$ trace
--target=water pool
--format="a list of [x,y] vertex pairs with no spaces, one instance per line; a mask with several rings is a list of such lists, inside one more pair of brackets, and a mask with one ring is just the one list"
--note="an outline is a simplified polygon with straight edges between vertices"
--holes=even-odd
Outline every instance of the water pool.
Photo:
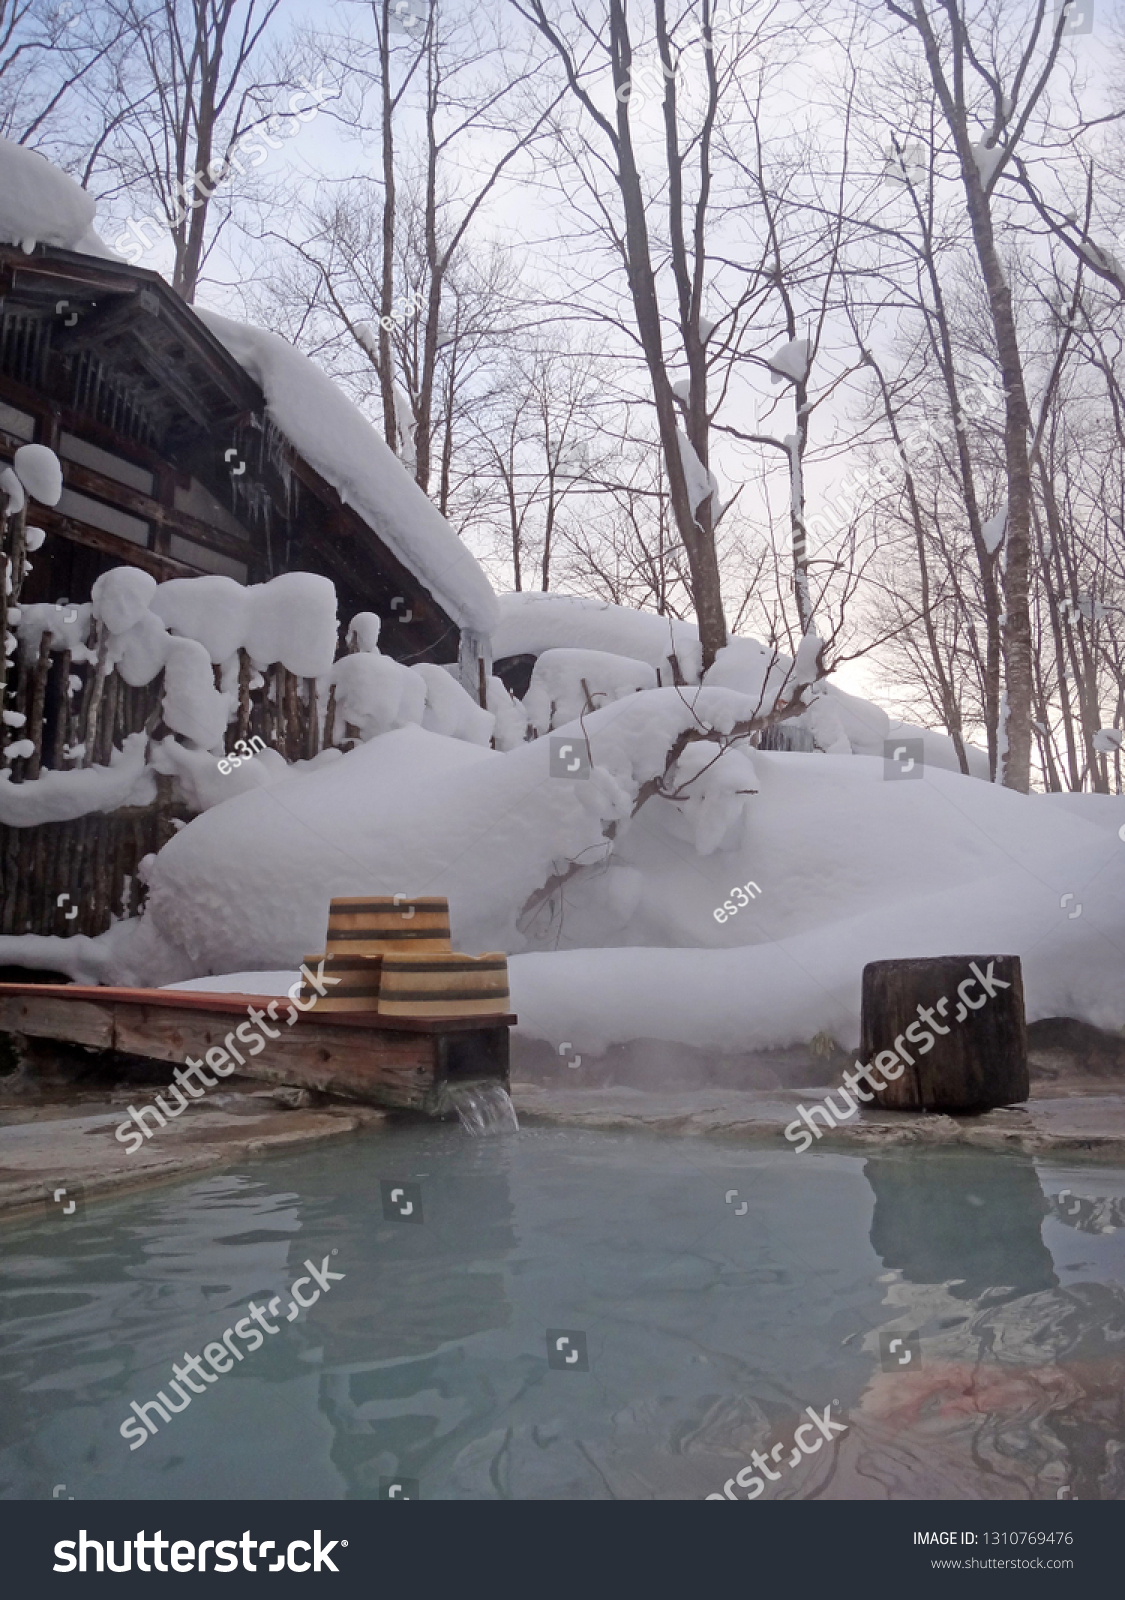
[[[447,1125],[396,1125],[324,1148],[93,1205],[77,1216],[6,1226],[0,1234],[0,1497],[151,1498],[694,1499],[729,1490],[740,1498],[1125,1498],[1125,1172],[960,1149],[899,1151],[868,1157],[540,1127],[481,1141]],[[132,1451],[119,1426],[168,1385],[178,1364],[277,1296],[276,1330],[242,1355],[165,1422]],[[289,1322],[292,1284],[327,1258],[340,1277]],[[807,1455],[791,1445],[810,1408],[830,1423],[803,1434]],[[757,1450],[776,1477],[750,1465]]]

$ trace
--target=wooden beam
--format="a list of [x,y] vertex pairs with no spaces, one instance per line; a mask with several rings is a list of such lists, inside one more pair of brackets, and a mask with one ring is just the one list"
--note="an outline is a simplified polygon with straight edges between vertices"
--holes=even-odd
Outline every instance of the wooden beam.
[[160,581],[176,577],[194,577],[199,575],[199,570],[118,536],[88,526],[58,512],[51,508],[36,504],[34,510],[37,524],[48,534],[57,536],[107,555],[119,562],[136,566],[150,573]]
[[33,986],[48,991],[42,996],[28,997],[22,986],[2,985],[0,996],[0,1032],[24,1033],[36,1037],[54,1038],[102,1049],[113,1048],[114,1007],[100,1002],[64,1000],[60,997],[55,986]]
[[154,497],[65,458],[62,462],[64,482],[66,486],[85,493],[197,542],[208,546],[237,560],[247,560],[252,551],[249,530],[244,541],[169,505]]
[[[205,1063],[208,1050],[223,1049],[238,1074],[277,1084],[294,1084],[377,1105],[422,1111],[435,1110],[438,1090],[446,1082],[488,1079],[508,1087],[508,1029],[517,1019],[511,1015],[462,1018],[373,1017],[369,1014],[300,1012],[284,998],[235,994],[62,985],[0,985],[0,1030],[47,1038],[179,1064],[193,1058]],[[235,1030],[247,1017],[252,1005],[276,1033],[258,1054],[251,1056]]]

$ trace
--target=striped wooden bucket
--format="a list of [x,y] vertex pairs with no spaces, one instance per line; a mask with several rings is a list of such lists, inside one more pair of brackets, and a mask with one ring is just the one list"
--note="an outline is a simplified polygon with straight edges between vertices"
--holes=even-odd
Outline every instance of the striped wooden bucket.
[[384,1015],[424,1017],[489,1015],[509,1012],[510,1006],[506,955],[499,953],[489,953],[477,957],[453,953],[411,954],[390,954],[383,957],[378,1010]]
[[[315,998],[315,1012],[377,1012],[379,1001],[381,957],[368,957],[352,954],[337,956],[329,953],[325,956],[305,957],[304,964],[315,976],[321,960],[325,965],[321,982],[326,992],[322,997],[302,976],[300,997],[303,1002]],[[331,984],[328,979],[337,979]]]
[[451,952],[448,900],[443,897],[419,897],[409,900],[402,897],[378,897],[338,898],[331,900],[326,948],[330,956],[372,956],[406,952]]

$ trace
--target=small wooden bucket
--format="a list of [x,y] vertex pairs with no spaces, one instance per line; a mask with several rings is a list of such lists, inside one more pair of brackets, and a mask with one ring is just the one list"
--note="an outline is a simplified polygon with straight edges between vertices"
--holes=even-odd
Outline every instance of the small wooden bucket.
[[385,1015],[425,1017],[506,1014],[510,1008],[507,959],[503,953],[489,953],[477,957],[451,953],[389,954],[383,958],[378,1009]]
[[409,900],[402,897],[375,897],[339,898],[331,900],[326,948],[330,956],[373,956],[405,952],[451,952],[448,900],[443,897],[419,897]]
[[325,963],[321,983],[326,992],[322,997],[302,978],[300,997],[303,1002],[315,999],[315,1012],[376,1012],[379,1007],[380,973],[381,958],[353,955],[335,956],[330,953],[325,956],[306,956],[303,964],[315,975],[321,961]]

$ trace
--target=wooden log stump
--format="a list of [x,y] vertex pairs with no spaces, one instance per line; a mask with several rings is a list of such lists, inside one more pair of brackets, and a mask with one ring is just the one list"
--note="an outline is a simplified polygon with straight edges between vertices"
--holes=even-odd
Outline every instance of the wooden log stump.
[[1014,956],[992,955],[902,959],[868,963],[862,974],[861,1060],[877,1074],[868,1085],[879,1108],[945,1111],[977,1111],[1024,1101],[1029,1097],[1026,1027],[1020,958]]

